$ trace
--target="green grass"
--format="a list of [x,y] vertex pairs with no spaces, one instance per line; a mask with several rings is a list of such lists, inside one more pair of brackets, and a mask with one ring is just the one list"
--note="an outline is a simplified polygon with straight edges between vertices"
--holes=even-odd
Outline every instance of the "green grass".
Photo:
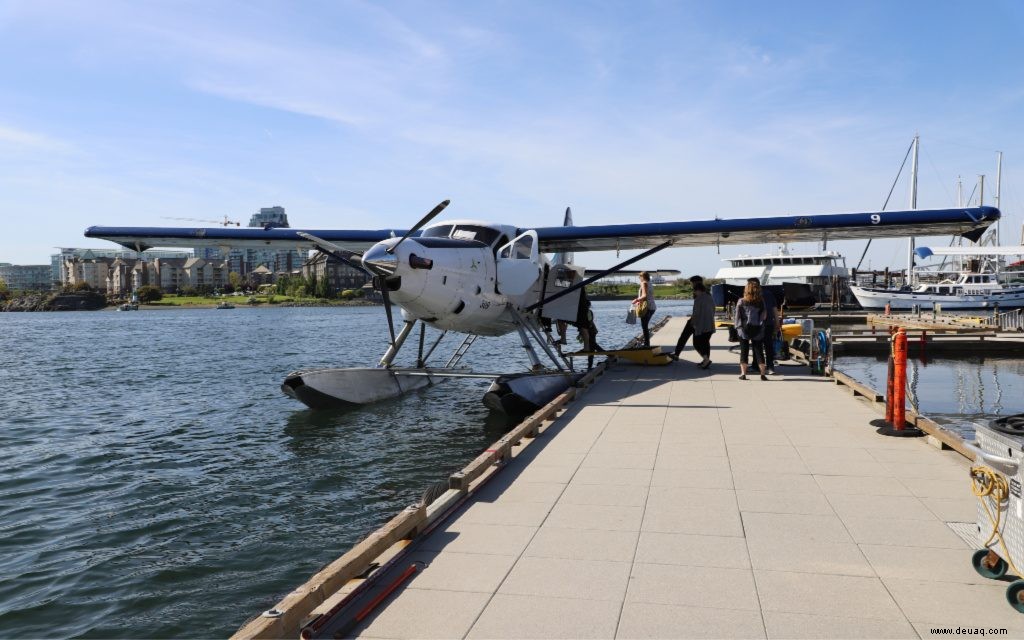
[[194,306],[215,306],[221,302],[226,301],[237,306],[250,306],[250,299],[257,301],[254,306],[288,303],[304,303],[327,304],[343,306],[354,302],[338,299],[327,299],[296,297],[276,294],[270,295],[235,296],[227,295],[218,297],[208,296],[181,296],[173,294],[165,294],[161,300],[144,304],[156,306],[181,307]]

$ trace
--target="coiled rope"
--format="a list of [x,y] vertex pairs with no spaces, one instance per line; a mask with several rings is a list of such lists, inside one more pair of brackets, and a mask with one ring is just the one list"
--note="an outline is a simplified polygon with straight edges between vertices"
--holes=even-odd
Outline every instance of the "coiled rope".
[[[972,484],[972,491],[981,503],[992,525],[992,531],[988,538],[982,545],[986,548],[991,548],[993,542],[997,540],[1003,551],[1003,557],[1017,576],[1024,577],[1013,561],[1002,534],[1003,518],[1003,511],[1000,506],[1008,501],[1009,493],[1009,486],[1005,477],[988,466],[971,466],[970,473]],[[995,507],[995,515],[993,515],[990,503]]]

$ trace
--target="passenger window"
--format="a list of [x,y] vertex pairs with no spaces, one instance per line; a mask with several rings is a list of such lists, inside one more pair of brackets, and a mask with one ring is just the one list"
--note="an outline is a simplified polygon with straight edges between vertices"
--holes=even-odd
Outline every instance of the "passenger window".
[[516,259],[530,259],[533,245],[533,237],[528,234],[517,241],[514,246]]

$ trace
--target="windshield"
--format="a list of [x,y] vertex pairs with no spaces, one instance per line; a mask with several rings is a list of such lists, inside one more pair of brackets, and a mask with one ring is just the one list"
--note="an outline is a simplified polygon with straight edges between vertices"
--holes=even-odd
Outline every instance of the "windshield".
[[499,231],[492,228],[472,225],[459,225],[452,235],[453,238],[469,240],[476,240],[490,246],[492,245],[499,235]]
[[453,225],[447,224],[449,225],[441,225],[428,228],[423,230],[421,237],[447,237],[450,235]]

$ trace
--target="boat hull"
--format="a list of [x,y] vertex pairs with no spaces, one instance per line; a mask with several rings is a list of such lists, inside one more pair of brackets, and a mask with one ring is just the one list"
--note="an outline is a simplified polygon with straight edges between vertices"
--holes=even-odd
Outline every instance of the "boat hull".
[[888,305],[891,310],[911,310],[916,306],[925,310],[932,308],[935,304],[939,304],[943,310],[988,310],[997,308],[1005,310],[1024,307],[1024,287],[1007,288],[989,293],[971,294],[950,294],[946,295],[908,291],[900,291],[850,286],[851,290],[860,305],[867,310],[882,310]]

